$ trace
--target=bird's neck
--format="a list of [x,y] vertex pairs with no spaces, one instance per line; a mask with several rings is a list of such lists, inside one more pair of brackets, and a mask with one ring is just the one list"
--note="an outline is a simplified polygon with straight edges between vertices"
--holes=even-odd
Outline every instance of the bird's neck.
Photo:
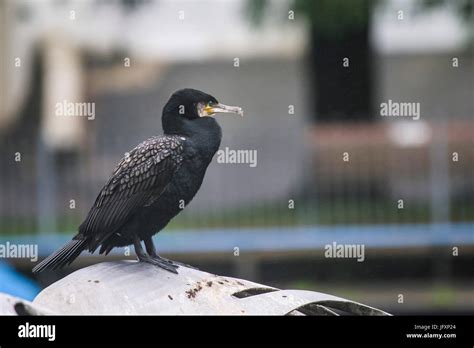
[[195,145],[200,151],[203,156],[207,158],[209,162],[219,148],[221,142],[222,136],[222,132],[221,128],[215,119],[211,117],[204,117],[202,118],[191,121],[193,124],[192,131],[187,136],[191,138]]
[[221,128],[215,119],[211,117],[202,117],[202,118],[190,120],[186,119],[180,119],[180,126],[169,129],[165,129],[165,134],[171,134],[183,136],[190,139],[200,151],[204,155],[210,156],[209,160],[211,160],[213,156],[218,149],[220,145],[222,137],[222,132]]

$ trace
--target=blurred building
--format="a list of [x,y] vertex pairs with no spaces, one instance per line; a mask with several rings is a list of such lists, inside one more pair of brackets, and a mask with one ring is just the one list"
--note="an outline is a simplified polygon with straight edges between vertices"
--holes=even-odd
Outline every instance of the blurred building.
[[[442,11],[401,22],[389,14],[400,7],[410,13],[411,2],[393,2],[379,10],[375,17],[374,44],[378,53],[376,63],[376,105],[387,100],[417,100],[422,106],[421,121],[400,124],[399,120],[378,118],[375,124],[348,128],[343,124],[330,127],[314,125],[310,127],[311,114],[304,62],[304,23],[281,24],[279,20],[267,21],[263,28],[254,28],[246,17],[242,1],[197,3],[189,2],[138,2],[131,8],[128,3],[95,1],[60,3],[52,1],[41,4],[33,1],[7,2],[2,3],[4,62],[3,77],[5,104],[0,119],[0,126],[8,141],[4,156],[23,152],[23,165],[6,161],[2,185],[5,199],[1,209],[6,216],[22,214],[24,218],[38,215],[44,231],[51,228],[48,220],[72,219],[76,223],[86,212],[98,190],[122,154],[140,141],[159,132],[161,108],[173,90],[190,86],[210,91],[229,103],[240,104],[246,111],[246,119],[220,119],[224,132],[223,148],[258,150],[258,164],[255,169],[245,165],[216,165],[211,167],[199,196],[200,204],[192,204],[182,218],[201,210],[210,215],[217,209],[236,210],[269,206],[267,213],[287,210],[288,199],[304,201],[313,211],[312,197],[322,198],[327,206],[327,195],[336,201],[367,199],[369,212],[360,212],[360,206],[352,205],[356,215],[368,215],[360,221],[377,221],[374,203],[386,205],[399,197],[430,205],[441,180],[447,187],[440,200],[464,198],[470,189],[471,157],[472,85],[473,65],[472,52],[465,50],[462,27],[452,14]],[[54,116],[57,101],[75,101],[95,103],[95,119]],[[287,222],[328,222],[323,217],[302,216]],[[351,169],[339,160],[345,150],[352,153]],[[448,155],[456,149],[463,161],[453,164]],[[439,147],[444,164],[437,157],[433,140],[444,140]],[[437,172],[444,168],[444,178],[429,177],[436,167]],[[356,222],[338,215],[331,223]],[[201,18],[212,18],[212,25],[201,25]],[[460,59],[459,68],[452,68],[452,57]],[[414,214],[407,221],[427,220]],[[24,180],[18,188],[8,182]],[[70,209],[70,200],[75,200],[76,211]],[[294,115],[288,113],[290,104],[295,107]],[[442,218],[450,220],[449,212]]]

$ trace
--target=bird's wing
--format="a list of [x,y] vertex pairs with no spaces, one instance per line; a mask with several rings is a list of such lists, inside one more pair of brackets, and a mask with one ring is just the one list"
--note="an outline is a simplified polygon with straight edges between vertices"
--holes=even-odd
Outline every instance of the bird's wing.
[[79,234],[83,237],[91,238],[90,250],[94,251],[102,242],[115,232],[135,214],[139,208],[144,206],[153,197],[160,195],[181,163],[183,150],[184,138],[177,136],[162,136],[152,138],[140,144],[124,157],[117,166],[112,175],[99,194],[87,217],[79,228]]

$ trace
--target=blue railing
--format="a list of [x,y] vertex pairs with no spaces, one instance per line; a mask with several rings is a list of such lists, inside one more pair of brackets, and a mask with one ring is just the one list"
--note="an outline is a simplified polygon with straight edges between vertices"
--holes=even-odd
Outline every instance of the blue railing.
[[[196,253],[205,252],[221,252],[232,251],[234,247],[247,251],[292,251],[318,249],[334,242],[342,244],[364,244],[366,248],[400,247],[418,247],[450,245],[454,246],[467,245],[474,245],[474,223],[414,224],[392,225],[352,225],[284,227],[266,228],[224,229],[209,230],[163,231],[154,237],[160,252]],[[9,236],[0,236],[0,243],[6,243],[37,244],[41,256],[51,253],[70,239],[73,234],[37,234],[33,235]]]

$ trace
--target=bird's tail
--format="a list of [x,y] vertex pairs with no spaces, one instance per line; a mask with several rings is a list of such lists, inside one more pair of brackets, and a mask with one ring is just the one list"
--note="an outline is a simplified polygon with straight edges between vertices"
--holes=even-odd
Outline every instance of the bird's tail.
[[80,254],[85,248],[86,240],[82,239],[73,239],[61,248],[50,255],[45,259],[33,268],[32,272],[37,273],[41,272],[47,269],[54,270],[63,267],[72,263]]

